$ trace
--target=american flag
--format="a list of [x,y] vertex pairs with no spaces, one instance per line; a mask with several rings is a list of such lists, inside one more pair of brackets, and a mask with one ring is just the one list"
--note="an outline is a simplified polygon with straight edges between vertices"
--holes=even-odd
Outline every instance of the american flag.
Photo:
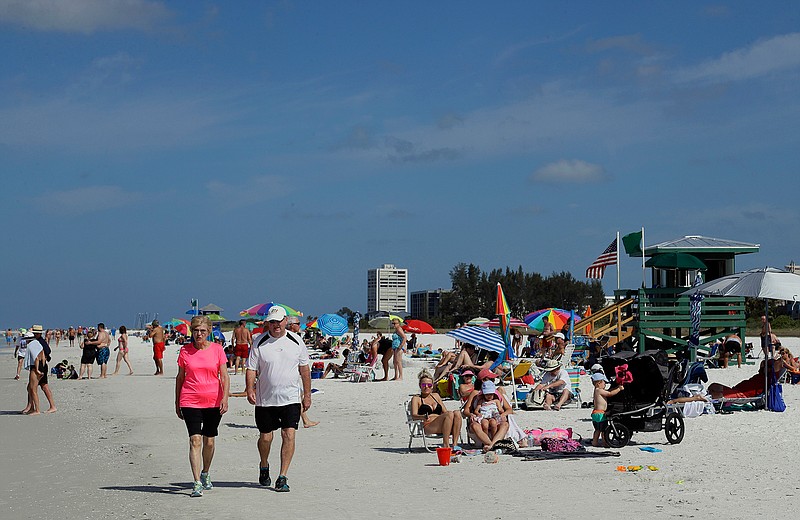
[[615,265],[617,262],[617,241],[615,238],[611,243],[586,270],[586,279],[603,279],[605,268],[610,265]]

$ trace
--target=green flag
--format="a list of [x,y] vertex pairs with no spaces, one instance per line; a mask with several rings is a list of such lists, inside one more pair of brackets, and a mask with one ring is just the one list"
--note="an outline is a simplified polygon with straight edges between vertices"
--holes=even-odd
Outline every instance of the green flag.
[[642,233],[643,232],[639,231],[623,236],[621,240],[622,240],[626,253],[630,256],[643,256],[642,245]]

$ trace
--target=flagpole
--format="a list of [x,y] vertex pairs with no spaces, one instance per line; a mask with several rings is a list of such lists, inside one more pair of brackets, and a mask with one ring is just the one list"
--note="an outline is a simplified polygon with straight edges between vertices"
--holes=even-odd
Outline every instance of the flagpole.
[[645,257],[644,253],[645,249],[645,236],[644,227],[641,228],[642,232],[642,267],[642,278],[643,282],[642,284],[642,288],[646,288],[645,275]]
[[616,237],[617,248],[616,254],[617,258],[616,259],[617,281],[617,290],[621,289],[620,288],[620,234],[617,230]]

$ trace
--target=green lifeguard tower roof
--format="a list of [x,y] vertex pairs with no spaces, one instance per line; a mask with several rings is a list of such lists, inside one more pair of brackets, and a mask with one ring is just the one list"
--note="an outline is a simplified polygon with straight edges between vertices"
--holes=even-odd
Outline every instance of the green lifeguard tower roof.
[[664,253],[687,253],[691,254],[706,253],[729,255],[730,254],[734,255],[752,253],[758,252],[760,248],[759,244],[753,244],[739,241],[715,238],[697,235],[684,236],[684,237],[659,243],[660,244],[650,245],[645,247],[644,252],[644,256],[652,256]]

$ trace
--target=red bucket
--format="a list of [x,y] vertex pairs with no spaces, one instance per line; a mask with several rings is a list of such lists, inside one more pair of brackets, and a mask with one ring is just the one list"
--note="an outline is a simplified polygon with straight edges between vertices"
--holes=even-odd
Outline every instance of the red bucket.
[[436,449],[437,454],[440,467],[441,466],[448,466],[450,463],[452,451],[452,447],[441,447]]

